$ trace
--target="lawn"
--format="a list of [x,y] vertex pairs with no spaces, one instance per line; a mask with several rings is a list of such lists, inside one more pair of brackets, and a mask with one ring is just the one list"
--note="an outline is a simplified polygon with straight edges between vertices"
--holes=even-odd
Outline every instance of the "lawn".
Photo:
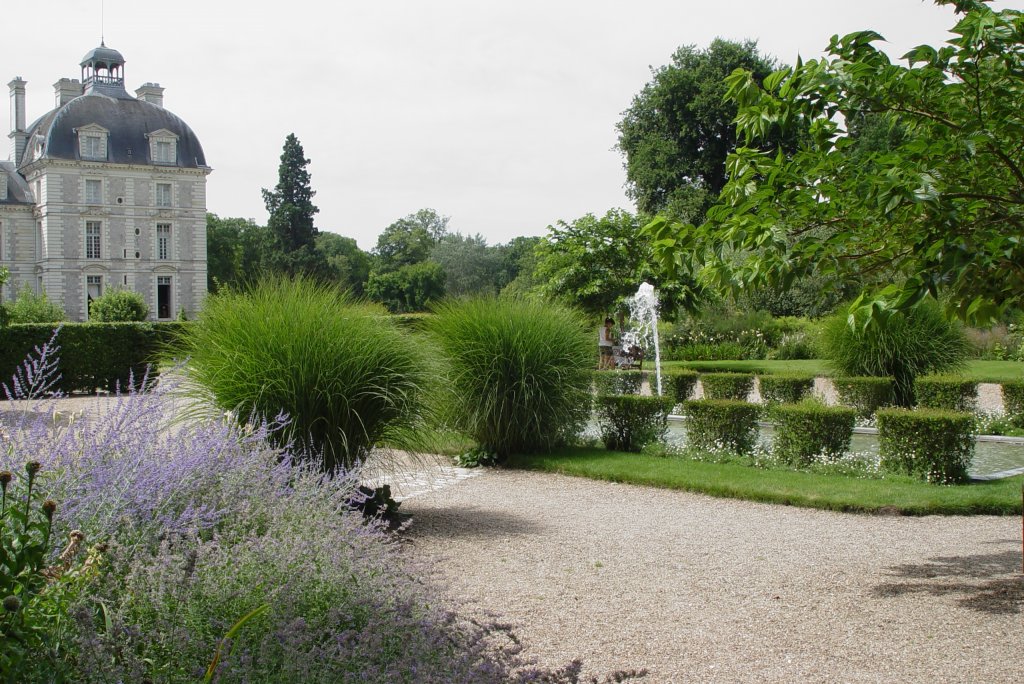
[[653,456],[611,451],[600,448],[570,448],[555,453],[514,457],[510,463],[512,467],[625,483],[702,493],[714,496],[850,512],[913,515],[1020,515],[1022,508],[1022,487],[1024,476],[957,486],[933,485],[902,477],[868,479],[784,470],[759,469],[743,465],[699,462],[681,458]]
[[[664,369],[681,368],[692,368],[697,370],[749,372],[761,374],[806,373],[818,376],[832,376],[833,372],[828,361],[820,359],[810,360],[739,360],[717,361],[669,361],[662,364]],[[1015,361],[973,360],[968,362],[964,375],[980,382],[1000,383],[1007,381],[1024,379],[1024,363]]]

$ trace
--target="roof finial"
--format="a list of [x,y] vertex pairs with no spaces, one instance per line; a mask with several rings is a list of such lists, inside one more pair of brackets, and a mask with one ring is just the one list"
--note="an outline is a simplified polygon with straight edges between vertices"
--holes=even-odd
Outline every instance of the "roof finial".
[[101,47],[105,47],[105,9],[105,0],[101,0]]

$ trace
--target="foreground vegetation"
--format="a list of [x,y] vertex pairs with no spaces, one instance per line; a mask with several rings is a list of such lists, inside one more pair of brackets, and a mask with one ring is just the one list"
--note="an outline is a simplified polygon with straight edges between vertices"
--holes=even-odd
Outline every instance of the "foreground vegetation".
[[1024,476],[958,486],[942,486],[925,483],[908,477],[888,476],[883,479],[860,479],[847,476],[780,469],[761,469],[738,463],[703,462],[684,458],[621,452],[589,447],[577,447],[541,455],[517,456],[510,461],[512,467],[625,483],[700,493],[714,496],[847,512],[906,515],[1021,515],[1021,492]]

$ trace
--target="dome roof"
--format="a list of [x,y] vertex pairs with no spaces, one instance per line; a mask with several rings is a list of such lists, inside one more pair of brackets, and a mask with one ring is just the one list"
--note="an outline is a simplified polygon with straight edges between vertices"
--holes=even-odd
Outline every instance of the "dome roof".
[[125,60],[120,52],[101,44],[101,46],[93,49],[84,56],[80,64],[82,66],[93,64],[100,64],[105,66],[118,65],[123,65]]
[[90,124],[99,125],[108,131],[106,162],[128,164],[151,165],[148,135],[165,129],[178,136],[176,162],[170,166],[184,168],[206,168],[206,160],[201,144],[192,130],[183,120],[160,106],[130,97],[111,97],[97,92],[78,97],[48,113],[32,124],[28,131],[28,142],[22,164],[38,158],[79,160],[77,129]]

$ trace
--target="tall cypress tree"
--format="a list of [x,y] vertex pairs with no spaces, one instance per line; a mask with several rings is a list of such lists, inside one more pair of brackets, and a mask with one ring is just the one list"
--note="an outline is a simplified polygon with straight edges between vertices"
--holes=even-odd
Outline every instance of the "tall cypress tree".
[[290,275],[303,274],[321,276],[327,272],[327,264],[324,255],[316,249],[315,242],[318,231],[314,225],[313,216],[319,210],[312,202],[314,192],[311,188],[310,177],[307,167],[310,160],[305,158],[302,146],[294,134],[288,134],[280,160],[278,183],[272,191],[265,189],[261,190],[269,215],[268,227],[274,239],[274,253],[270,256],[273,269]]

